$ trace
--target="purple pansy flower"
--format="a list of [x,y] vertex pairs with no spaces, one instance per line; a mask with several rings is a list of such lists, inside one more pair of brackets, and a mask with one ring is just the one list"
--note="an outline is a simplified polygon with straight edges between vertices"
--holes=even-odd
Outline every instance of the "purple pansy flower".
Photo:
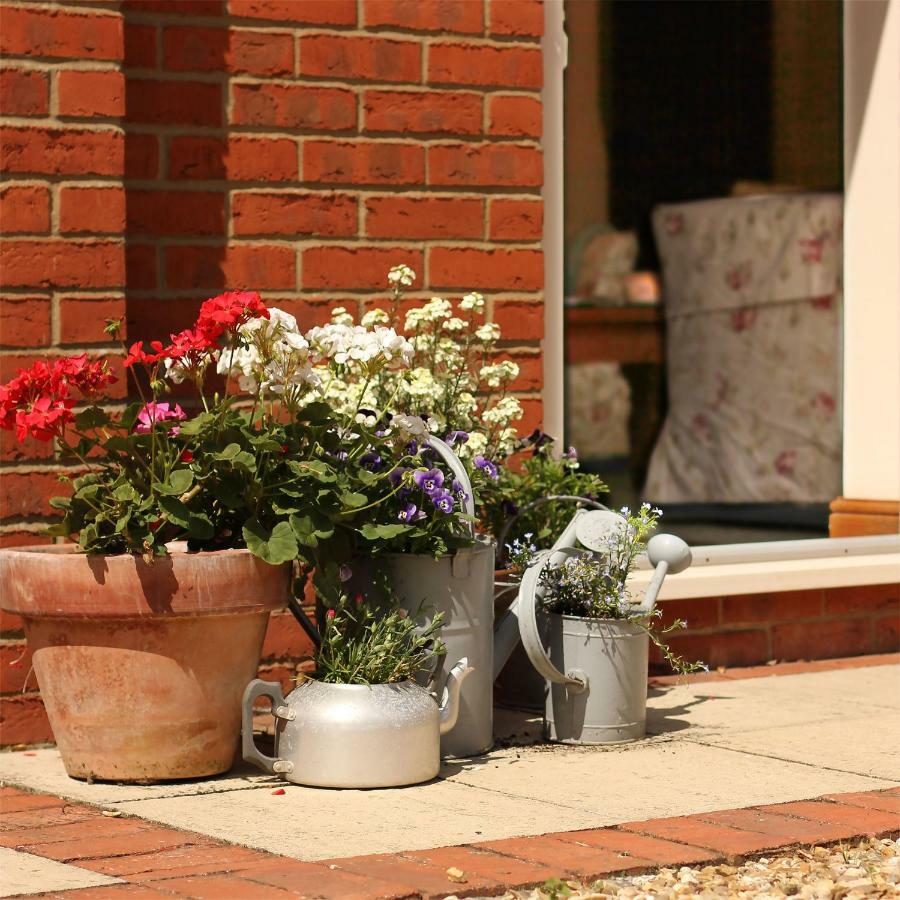
[[483,471],[485,475],[494,480],[499,479],[499,473],[496,465],[490,460],[479,454],[474,459],[475,466]]
[[453,493],[460,503],[464,503],[469,499],[469,495],[465,490],[461,482],[454,478],[452,482],[452,491]]
[[440,492],[443,486],[444,480],[444,475],[439,469],[431,469],[429,470],[417,470],[414,474],[414,480],[417,486],[430,496]]
[[460,430],[455,430],[447,434],[446,441],[451,447],[458,443],[465,444],[469,439],[469,435],[467,432]]
[[416,521],[424,516],[424,514],[420,512],[415,504],[409,503],[399,512],[397,517],[401,522],[410,523]]
[[567,451],[564,455],[565,458],[571,460],[578,460],[578,454],[577,450],[574,446],[570,446]]
[[371,451],[364,454],[360,457],[360,464],[365,467],[373,471],[381,468],[382,458],[378,453]]
[[455,503],[453,496],[449,491],[443,490],[438,490],[430,495],[433,504],[438,509],[446,514],[452,513],[454,509]]
[[418,442],[413,439],[406,445],[405,449],[406,455],[415,455],[418,451]]

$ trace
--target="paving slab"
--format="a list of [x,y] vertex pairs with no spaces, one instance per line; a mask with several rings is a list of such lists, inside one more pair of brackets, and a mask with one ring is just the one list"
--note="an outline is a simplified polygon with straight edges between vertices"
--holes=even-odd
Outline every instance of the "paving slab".
[[97,887],[122,883],[119,879],[92,872],[85,869],[8,848],[0,848],[0,897],[10,897],[45,892]]
[[806,765],[683,742],[671,742],[617,750],[561,748],[493,753],[478,764],[456,766],[438,781],[401,790],[327,791],[286,784],[284,795],[273,795],[269,789],[117,803],[122,810],[154,821],[304,860],[424,849],[455,844],[598,827],[621,822],[814,797],[827,792],[872,790],[895,782],[838,772],[820,771]]
[[14,785],[114,808],[155,822],[307,861],[355,855],[421,850],[457,844],[499,840],[813,798],[830,793],[867,791],[900,786],[900,769],[893,750],[899,743],[895,666],[874,667],[725,682],[686,682],[651,691],[648,741],[605,747],[572,747],[534,743],[539,724],[532,717],[504,712],[497,715],[499,733],[513,744],[472,760],[447,762],[434,782],[402,789],[363,791],[325,790],[288,785],[272,777],[241,770],[215,780],[159,786],[90,785],[67,779],[55,751],[0,754],[0,779]]

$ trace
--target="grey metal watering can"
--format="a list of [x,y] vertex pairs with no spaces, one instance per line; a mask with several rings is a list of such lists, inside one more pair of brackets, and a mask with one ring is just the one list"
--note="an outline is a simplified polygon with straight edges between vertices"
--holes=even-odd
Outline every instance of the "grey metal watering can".
[[[636,740],[645,734],[648,634],[639,623],[629,620],[600,620],[550,614],[545,618],[549,626],[549,642],[539,626],[537,611],[543,571],[571,556],[600,554],[611,532],[624,526],[624,519],[614,512],[578,511],[553,549],[544,552],[522,576],[516,611],[523,646],[536,670],[550,683],[544,710],[545,736],[554,741],[583,744]],[[660,534],[648,541],[647,555],[655,571],[641,601],[632,608],[635,617],[651,616],[656,605],[658,594],[666,574],[681,572],[691,564],[691,553],[686,543],[674,535]],[[563,545],[574,539],[586,549]]]
[[[493,580],[496,548],[492,540],[473,534],[473,544],[441,559],[422,554],[389,554],[384,559],[393,589],[400,603],[411,612],[416,613],[421,609],[444,613],[441,638],[446,647],[446,655],[437,659],[428,685],[433,691],[441,688],[448,674],[449,661],[466,657],[473,670],[461,689],[459,711],[455,726],[441,737],[442,756],[469,756],[486,752],[493,744]],[[450,446],[433,436],[428,442],[452,471],[467,495],[464,505],[466,513],[474,519],[475,505],[472,487],[467,471]]]

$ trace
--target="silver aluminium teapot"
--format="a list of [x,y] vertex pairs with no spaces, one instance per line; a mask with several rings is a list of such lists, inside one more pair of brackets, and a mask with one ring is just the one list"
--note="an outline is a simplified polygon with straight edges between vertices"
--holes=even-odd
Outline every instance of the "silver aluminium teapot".
[[[332,684],[311,680],[302,681],[285,699],[280,684],[254,679],[245,689],[242,706],[242,758],[269,773],[277,773],[290,782],[319,787],[346,788],[382,788],[420,783],[436,777],[440,767],[440,736],[453,728],[458,716],[460,685],[472,670],[464,657],[449,672],[439,707],[431,693],[410,680],[393,684],[363,685]],[[259,752],[253,739],[253,704],[259,696],[270,697],[276,722],[275,758]]]

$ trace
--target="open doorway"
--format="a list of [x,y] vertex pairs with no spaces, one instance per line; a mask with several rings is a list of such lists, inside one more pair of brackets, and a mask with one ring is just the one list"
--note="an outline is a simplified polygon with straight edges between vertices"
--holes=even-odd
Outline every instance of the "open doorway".
[[701,544],[826,536],[828,501],[840,494],[839,362],[842,243],[841,4],[836,0],[734,0],[730,3],[639,0],[567,0],[565,6],[569,51],[565,82],[566,416],[567,440],[579,448],[586,467],[605,476],[617,506],[647,498],[665,507],[668,529]]

